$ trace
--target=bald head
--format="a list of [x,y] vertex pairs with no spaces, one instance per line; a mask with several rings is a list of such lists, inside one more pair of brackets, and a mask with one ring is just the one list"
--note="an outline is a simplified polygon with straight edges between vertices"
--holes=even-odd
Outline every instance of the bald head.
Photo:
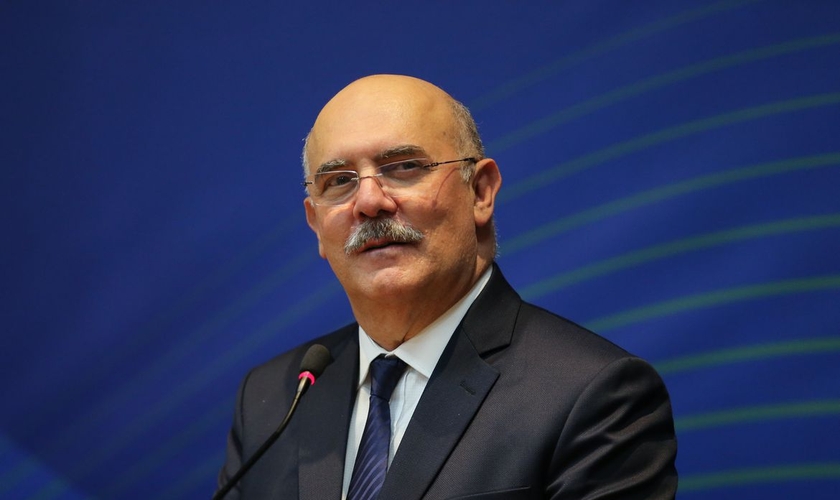
[[[310,165],[319,161],[316,157],[324,153],[329,157],[330,150],[337,140],[346,142],[363,138],[365,132],[361,127],[366,123],[396,123],[433,135],[439,140],[451,145],[459,156],[467,157],[484,158],[483,146],[474,121],[467,108],[438,87],[428,82],[413,77],[397,75],[373,75],[354,81],[333,97],[320,112],[305,142],[302,158],[305,177],[310,173]],[[465,167],[465,178],[469,178],[472,166],[468,163]]]

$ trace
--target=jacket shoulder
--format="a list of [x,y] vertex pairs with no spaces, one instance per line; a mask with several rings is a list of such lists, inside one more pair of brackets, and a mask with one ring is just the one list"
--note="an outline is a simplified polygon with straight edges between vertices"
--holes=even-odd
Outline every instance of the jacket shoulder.
[[353,341],[358,328],[357,323],[352,323],[330,333],[316,338],[294,347],[252,368],[246,377],[247,384],[254,390],[269,389],[263,385],[278,386],[278,380],[291,380],[290,386],[293,391],[296,386],[301,362],[306,352],[312,345],[319,344],[324,345],[330,351],[333,356],[347,348],[349,343]]

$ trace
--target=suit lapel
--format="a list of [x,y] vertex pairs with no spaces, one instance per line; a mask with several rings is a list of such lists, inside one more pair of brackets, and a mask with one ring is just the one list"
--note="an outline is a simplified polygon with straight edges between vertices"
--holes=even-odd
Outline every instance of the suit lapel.
[[413,500],[422,498],[465,431],[499,376],[499,372],[481,357],[509,345],[520,302],[519,298],[501,275],[499,269],[494,267],[492,278],[470,309],[445,349],[421,398],[386,477],[379,500]]
[[295,417],[300,424],[299,469],[299,484],[300,500],[340,499],[341,493],[345,454],[349,426],[358,375],[358,358],[357,325],[348,326],[343,341],[334,346],[327,345],[335,361],[310,389],[300,407],[300,414]]
[[483,362],[463,335],[456,334],[444,353],[420,400],[389,470],[380,496],[381,500],[391,499],[410,500],[421,498],[433,481],[448,456],[455,446],[498,377],[498,372]]

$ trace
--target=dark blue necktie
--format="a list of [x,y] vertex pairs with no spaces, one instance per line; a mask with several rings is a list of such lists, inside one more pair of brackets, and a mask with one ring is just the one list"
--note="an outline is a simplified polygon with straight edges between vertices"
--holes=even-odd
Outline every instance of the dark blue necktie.
[[347,500],[372,500],[377,497],[383,485],[387,469],[391,435],[391,423],[389,401],[392,393],[406,367],[405,363],[396,357],[387,358],[380,356],[371,362],[371,390],[369,411],[356,459],[348,491]]

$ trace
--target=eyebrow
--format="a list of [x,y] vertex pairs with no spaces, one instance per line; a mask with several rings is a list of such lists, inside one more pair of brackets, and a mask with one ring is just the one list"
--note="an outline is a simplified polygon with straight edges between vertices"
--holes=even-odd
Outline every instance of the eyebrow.
[[[405,144],[389,148],[375,155],[373,160],[382,161],[400,157],[418,156],[425,157],[427,154],[424,148],[416,145],[409,144]],[[315,173],[321,173],[331,171],[337,169],[344,169],[349,168],[350,162],[345,159],[334,159],[323,163],[317,169]]]
[[320,165],[314,173],[317,174],[327,172],[336,169],[336,168],[347,167],[349,163],[347,160],[341,159],[334,159],[324,163]]
[[386,149],[375,156],[375,159],[380,160],[387,160],[395,157],[414,156],[420,155],[425,157],[426,152],[422,147],[410,144],[405,144]]

